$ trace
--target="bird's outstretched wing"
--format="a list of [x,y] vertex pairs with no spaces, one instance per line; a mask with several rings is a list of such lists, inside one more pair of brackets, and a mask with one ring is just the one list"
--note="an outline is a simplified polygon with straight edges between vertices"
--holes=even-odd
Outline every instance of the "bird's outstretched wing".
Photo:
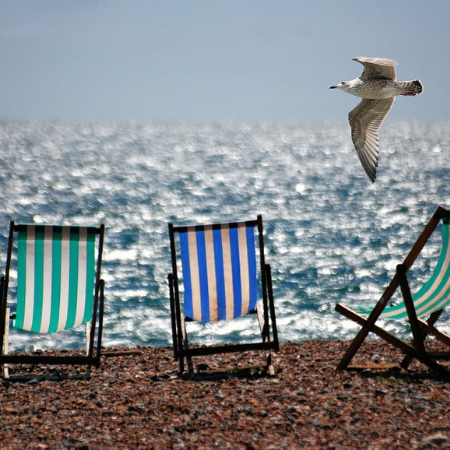
[[349,120],[351,128],[352,140],[363,167],[372,182],[375,182],[378,163],[379,149],[379,140],[378,133],[384,119],[390,110],[396,97],[392,98],[379,100],[367,99],[363,99],[349,114]]
[[359,62],[364,66],[363,74],[359,77],[362,81],[378,78],[388,79],[394,81],[396,80],[396,72],[394,66],[398,64],[395,60],[391,59],[378,58],[368,57],[356,57],[352,59]]

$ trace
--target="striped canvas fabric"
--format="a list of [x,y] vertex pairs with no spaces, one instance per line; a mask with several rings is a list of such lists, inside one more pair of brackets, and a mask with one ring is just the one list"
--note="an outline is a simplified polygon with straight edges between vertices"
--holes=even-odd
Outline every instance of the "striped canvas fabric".
[[[422,318],[428,316],[432,313],[446,307],[450,302],[450,255],[449,232],[449,220],[445,218],[442,222],[442,249],[435,269],[432,276],[422,287],[413,298],[417,316]],[[400,304],[385,308],[381,316],[388,319],[400,320],[408,317],[404,302]],[[365,314],[369,314],[374,308],[357,307],[359,312]]]
[[95,228],[71,226],[21,225],[19,229],[17,264],[17,309],[14,327],[38,333],[50,333],[75,327],[92,320],[95,277]]
[[183,272],[185,315],[194,321],[215,322],[222,320],[231,320],[247,313],[255,308],[258,296],[256,255],[255,246],[254,227],[242,222],[233,226],[226,224],[218,226],[190,227],[180,232],[180,243]]

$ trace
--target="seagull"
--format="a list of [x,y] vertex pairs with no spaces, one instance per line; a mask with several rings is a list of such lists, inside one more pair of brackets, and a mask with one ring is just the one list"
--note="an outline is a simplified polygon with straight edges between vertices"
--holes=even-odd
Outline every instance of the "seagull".
[[391,59],[368,57],[356,57],[352,59],[362,64],[364,68],[360,77],[350,81],[343,81],[329,89],[339,89],[355,96],[362,97],[362,101],[351,111],[348,116],[351,129],[352,140],[362,165],[371,181],[375,183],[379,152],[379,130],[383,121],[393,105],[396,96],[400,95],[407,96],[414,96],[423,92],[423,86],[420,80],[416,80],[400,82],[396,78],[395,66],[397,62]]

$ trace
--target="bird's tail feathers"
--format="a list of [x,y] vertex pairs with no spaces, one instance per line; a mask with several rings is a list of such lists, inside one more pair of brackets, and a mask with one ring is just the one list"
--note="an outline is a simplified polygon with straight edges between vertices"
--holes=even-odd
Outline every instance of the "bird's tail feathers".
[[401,94],[399,95],[410,96],[414,96],[423,92],[423,86],[420,80],[410,80],[412,81],[398,82],[397,87],[401,90]]

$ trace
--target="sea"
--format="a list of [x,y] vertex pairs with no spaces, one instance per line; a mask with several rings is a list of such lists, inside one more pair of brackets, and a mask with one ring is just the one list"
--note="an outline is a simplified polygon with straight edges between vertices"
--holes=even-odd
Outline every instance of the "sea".
[[[0,120],[0,268],[4,268],[10,222],[94,225],[104,223],[106,228],[102,275],[106,283],[106,292],[103,343],[104,347],[170,346],[172,341],[167,276],[171,266],[169,246],[168,222],[183,225],[248,220],[262,214],[264,224],[266,259],[272,268],[277,324],[281,341],[328,340],[348,340],[356,334],[358,326],[335,311],[336,302],[350,305],[374,305],[438,205],[450,206],[450,122],[385,122],[380,133],[380,155],[377,179],[373,185],[365,174],[353,147],[348,122],[303,123],[299,122],[102,122],[16,121]],[[251,318],[216,325],[189,324],[191,340],[203,344],[254,340]],[[32,337],[11,331],[10,349],[49,348],[55,344],[68,348],[77,348],[83,345],[77,332]],[[411,290],[415,291],[429,276],[440,250],[439,228],[410,271]],[[410,337],[404,323],[387,322],[383,326],[403,337]],[[441,318],[443,331],[450,331],[449,313]]]

